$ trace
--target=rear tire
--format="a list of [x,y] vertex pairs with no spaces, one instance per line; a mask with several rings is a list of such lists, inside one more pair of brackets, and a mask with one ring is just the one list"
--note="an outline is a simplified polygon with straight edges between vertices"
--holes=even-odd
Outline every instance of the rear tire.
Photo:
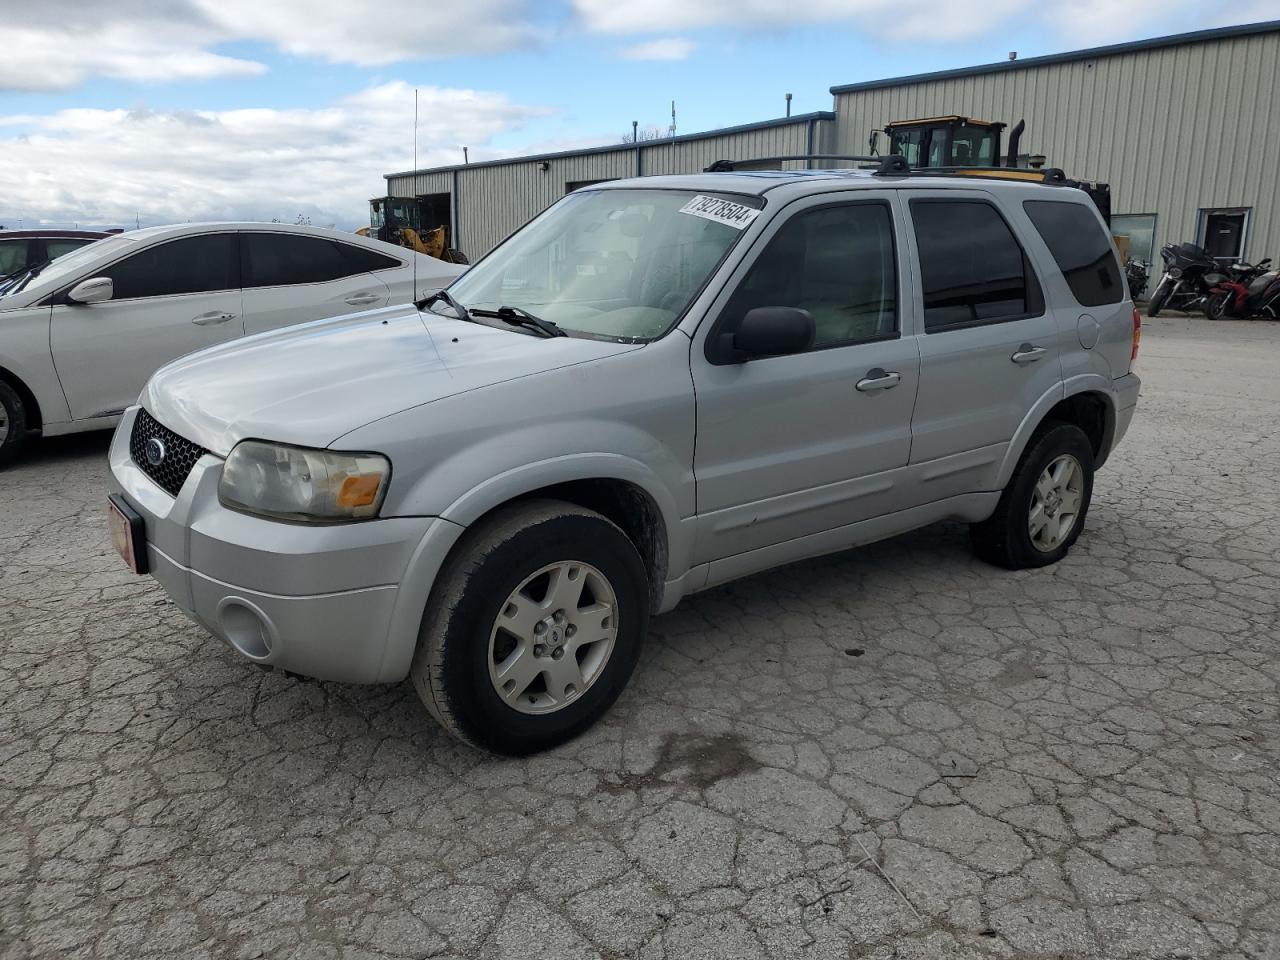
[[27,440],[28,430],[26,408],[21,395],[6,382],[0,379],[0,467],[7,466],[16,458]]
[[424,616],[410,675],[425,707],[445,729],[466,742],[501,754],[527,755],[568,741],[595,723],[618,698],[635,668],[648,625],[648,574],[634,545],[618,527],[599,514],[556,500],[522,502],[501,510],[466,532],[437,580]]
[[1167,280],[1162,280],[1158,285],[1151,298],[1148,304],[1147,313],[1147,317],[1157,317],[1160,311],[1164,306],[1168,299],[1171,292],[1171,288]]
[[976,554],[985,561],[1011,570],[1035,568],[1052,564],[1065,557],[1083,529],[1091,499],[1094,471],[1093,448],[1086,434],[1076,425],[1060,423],[1050,425],[1031,441],[1004,490],[992,517],[970,527],[971,541]]
[[1203,307],[1203,312],[1208,319],[1218,321],[1230,319],[1230,305],[1235,293],[1227,292],[1210,296],[1206,300]]

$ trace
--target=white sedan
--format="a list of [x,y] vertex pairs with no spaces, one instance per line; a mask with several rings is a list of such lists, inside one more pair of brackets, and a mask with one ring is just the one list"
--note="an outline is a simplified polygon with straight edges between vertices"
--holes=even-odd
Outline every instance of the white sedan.
[[467,269],[365,237],[320,228],[264,223],[201,223],[148,228],[97,241],[57,260],[9,278],[0,289],[0,466],[11,459],[26,438],[36,432],[49,436],[112,426],[155,370],[175,358],[212,345],[288,325],[413,301],[445,287]]

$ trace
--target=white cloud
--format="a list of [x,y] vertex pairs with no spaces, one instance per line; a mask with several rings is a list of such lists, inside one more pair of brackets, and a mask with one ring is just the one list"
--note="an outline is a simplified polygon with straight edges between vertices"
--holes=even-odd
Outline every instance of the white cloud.
[[543,34],[527,20],[525,0],[445,0],[439,3],[410,0],[190,0],[195,7],[229,36],[267,42],[290,54],[323,58],[329,61],[373,66],[414,59],[431,59],[496,52],[529,45]]
[[[46,115],[0,116],[0,222],[13,224],[19,219],[123,225],[132,223],[136,212],[149,223],[209,219],[292,219],[301,212],[317,222],[352,227],[367,223],[367,200],[386,191],[383,174],[412,167],[413,89],[399,82],[373,87],[320,108],[280,110],[260,108],[219,111],[186,111],[69,109]],[[486,144],[497,134],[515,129],[547,111],[513,102],[501,93],[433,87],[420,89],[419,166],[458,163],[463,142],[483,157]]]
[[196,80],[260,74],[267,69],[263,63],[217,53],[217,45],[240,41],[260,41],[289,54],[373,67],[398,61],[490,53],[535,44],[544,34],[525,16],[527,0],[467,0],[463,2],[425,3],[419,0],[114,0],[110,3],[90,3],[83,0],[44,0],[5,6],[2,31],[4,51],[0,61],[0,89],[41,90],[68,89],[95,75],[138,81]]
[[1127,0],[1122,5],[1109,0],[1068,0],[1047,6],[1030,0],[813,0],[790,5],[771,0],[650,0],[628,3],[611,0],[571,0],[577,21],[589,32],[620,35],[637,35],[718,27],[769,28],[831,23],[849,25],[889,39],[943,41],[991,35],[1016,18],[1019,25],[1036,25],[1073,44],[1101,44],[1144,36],[1280,17],[1279,0],[1257,0],[1231,5],[1229,12],[1200,0]]
[[697,46],[693,41],[684,38],[672,37],[658,39],[631,45],[619,51],[619,55],[624,59],[637,60],[678,61],[687,59]]
[[615,0],[573,0],[574,11],[585,28],[593,32],[621,34],[652,33],[658,24],[663,30],[685,30],[721,26],[760,27],[839,22],[867,27],[878,33],[904,37],[950,38],[988,33],[994,22],[1031,5],[1030,0],[966,0],[941,4],[933,0],[809,0],[800,4],[781,4],[774,0],[648,0],[644,3],[620,3]]

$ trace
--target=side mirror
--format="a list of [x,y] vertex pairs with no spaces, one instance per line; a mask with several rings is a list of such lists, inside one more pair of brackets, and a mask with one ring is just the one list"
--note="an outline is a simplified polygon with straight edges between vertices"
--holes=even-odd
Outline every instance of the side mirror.
[[113,280],[108,277],[96,277],[81,281],[67,292],[66,298],[69,303],[87,305],[111,300],[113,296]]
[[814,320],[808,311],[790,307],[758,307],[747,311],[737,330],[731,335],[727,359],[741,361],[763,357],[793,354],[806,351],[812,347],[816,332]]

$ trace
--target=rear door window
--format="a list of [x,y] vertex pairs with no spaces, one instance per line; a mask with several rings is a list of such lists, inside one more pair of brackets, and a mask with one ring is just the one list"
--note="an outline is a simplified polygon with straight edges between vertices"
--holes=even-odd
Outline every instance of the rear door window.
[[1040,285],[1023,250],[1010,227],[993,205],[983,200],[913,199],[910,204],[920,261],[926,333],[980,324],[1012,321],[1042,314],[1044,306]]
[[239,289],[235,233],[223,233],[187,237],[159,244],[134,254],[94,275],[110,277],[113,282],[113,300],[117,300],[220,291]]
[[356,248],[321,237],[288,234],[246,232],[242,234],[241,248],[243,287],[249,288],[322,283],[365,272],[370,268],[365,260],[347,252]]
[[1124,287],[1113,246],[1093,211],[1084,205],[1065,201],[1028,201],[1023,202],[1024,209],[1048,247],[1077,301],[1083,306],[1096,306],[1120,302],[1124,295]]

